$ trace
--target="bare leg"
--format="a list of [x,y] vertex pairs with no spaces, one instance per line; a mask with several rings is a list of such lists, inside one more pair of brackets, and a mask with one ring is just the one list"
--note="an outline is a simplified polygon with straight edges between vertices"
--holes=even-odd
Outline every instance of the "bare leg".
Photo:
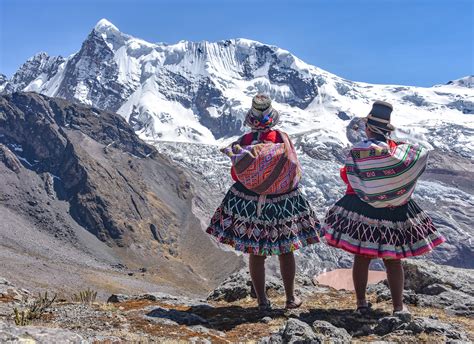
[[293,252],[289,253],[283,254],[279,256],[280,270],[283,281],[286,296],[287,304],[288,308],[295,308],[290,306],[292,305],[298,307],[302,302],[295,296],[294,291],[294,282],[296,270],[295,260]]
[[403,310],[403,298],[404,278],[404,274],[403,267],[400,259],[388,259],[384,261],[386,269],[387,274],[387,278],[389,285],[392,298],[392,302],[394,311],[399,311]]
[[357,300],[357,307],[362,307],[367,306],[366,295],[366,289],[368,281],[368,272],[371,259],[360,255],[355,255],[354,260],[352,272],[352,276]]
[[266,294],[265,285],[265,262],[266,256],[261,256],[250,254],[249,257],[249,268],[252,281],[257,297],[258,302],[259,306],[268,302]]

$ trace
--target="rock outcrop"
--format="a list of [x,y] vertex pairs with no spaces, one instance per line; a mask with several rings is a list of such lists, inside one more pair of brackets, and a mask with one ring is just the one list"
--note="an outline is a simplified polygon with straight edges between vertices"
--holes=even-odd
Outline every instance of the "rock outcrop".
[[[248,269],[243,269],[232,274],[227,278],[215,289],[209,294],[207,299],[211,301],[221,301],[232,302],[244,299],[249,297],[256,298],[256,296]],[[281,294],[285,291],[281,279],[274,275],[266,276],[266,291],[269,295],[276,294]],[[300,287],[296,292],[300,295],[310,294],[315,291],[315,287],[309,277],[298,275],[296,280]]]
[[[218,287],[209,294],[208,300],[217,301],[222,301],[231,302],[247,298],[248,297],[256,297],[255,294],[248,270],[241,270],[231,275]],[[279,293],[283,292],[283,285],[280,280],[273,276],[267,276],[266,285],[266,289],[267,293]]]
[[[405,275],[406,277],[404,298],[406,302],[421,307],[443,308],[448,314],[470,317],[474,317],[474,275],[472,270],[468,269],[461,269],[433,264],[420,260],[410,260],[404,262]],[[391,297],[386,283],[382,282],[369,288],[369,289],[375,292],[378,300],[387,300]]]
[[27,290],[21,289],[16,288],[12,283],[7,280],[3,278],[0,278],[0,302],[19,302],[29,295],[29,293]]

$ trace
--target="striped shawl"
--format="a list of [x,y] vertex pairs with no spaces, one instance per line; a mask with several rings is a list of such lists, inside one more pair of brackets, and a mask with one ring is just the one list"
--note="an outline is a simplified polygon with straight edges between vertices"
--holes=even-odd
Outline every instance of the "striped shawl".
[[347,176],[350,184],[360,199],[374,207],[379,208],[400,206],[408,202],[415,188],[417,180],[425,170],[428,157],[428,151],[424,148],[420,146],[401,142],[400,143],[390,142],[390,146],[383,142],[373,141],[365,141],[352,148],[346,160]]

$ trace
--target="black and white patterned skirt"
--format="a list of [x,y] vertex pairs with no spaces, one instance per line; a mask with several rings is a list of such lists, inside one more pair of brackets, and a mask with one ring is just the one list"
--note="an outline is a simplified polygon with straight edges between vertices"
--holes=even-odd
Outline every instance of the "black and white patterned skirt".
[[320,225],[312,208],[298,188],[286,194],[262,196],[247,189],[240,183],[235,183],[229,190],[220,205],[215,212],[207,229],[207,233],[215,237],[220,242],[231,246],[236,250],[257,255],[279,255],[297,250],[308,245],[319,242],[319,235]]
[[428,252],[445,241],[444,237],[437,231],[431,219],[418,205],[415,201],[411,200],[406,205],[390,208],[375,208],[364,202],[356,195],[344,195],[327,213],[323,225],[323,232],[329,245],[346,250],[351,253],[376,258],[388,258],[397,259],[421,255]]

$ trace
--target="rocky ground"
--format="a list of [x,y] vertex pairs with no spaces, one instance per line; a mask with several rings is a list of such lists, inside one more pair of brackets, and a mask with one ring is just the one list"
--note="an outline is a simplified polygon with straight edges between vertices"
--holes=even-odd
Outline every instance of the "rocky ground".
[[113,294],[106,300],[88,303],[71,301],[70,296],[61,295],[42,315],[27,326],[15,326],[12,308],[25,309],[34,298],[28,291],[17,288],[5,280],[0,280],[0,342],[75,343],[169,342],[218,343],[250,342],[259,343],[351,343],[364,342],[393,343],[466,343],[474,340],[474,278],[472,271],[435,265],[424,261],[408,260],[405,265],[407,279],[405,299],[412,313],[395,317],[390,314],[391,306],[387,296],[388,290],[384,282],[371,287],[370,299],[374,306],[373,311],[363,316],[353,313],[353,293],[313,284],[309,278],[298,277],[298,292],[305,301],[304,306],[297,310],[287,311],[283,309],[284,299],[282,285],[278,279],[271,278],[266,285],[274,307],[272,311],[261,313],[256,309],[247,272],[241,271],[231,276],[204,300],[177,297],[163,293],[151,293],[136,295]]

